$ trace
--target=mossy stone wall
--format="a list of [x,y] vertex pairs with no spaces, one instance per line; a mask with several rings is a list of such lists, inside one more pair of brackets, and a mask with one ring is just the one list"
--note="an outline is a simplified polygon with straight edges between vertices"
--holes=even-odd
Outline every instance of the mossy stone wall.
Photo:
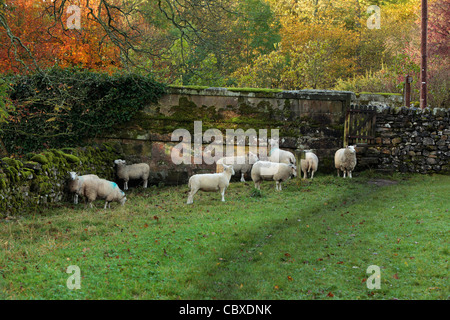
[[19,215],[31,210],[40,211],[48,204],[64,201],[72,201],[72,196],[67,190],[68,172],[73,171],[82,174],[92,173],[109,180],[115,180],[114,160],[121,156],[116,147],[110,144],[99,145],[80,148],[67,148],[59,150],[48,150],[38,154],[28,154],[19,160],[5,157],[0,160],[0,218],[9,215]]
[[357,147],[358,168],[361,170],[369,168],[386,171],[412,172],[426,174],[433,173],[450,174],[450,109],[428,109],[397,107],[381,107],[377,109],[376,132],[375,144]]
[[[300,90],[290,91],[255,89],[197,88],[172,88],[168,89],[166,94],[159,99],[158,103],[147,106],[128,123],[116,128],[114,132],[97,139],[98,142],[119,142],[127,161],[131,163],[146,161],[151,167],[150,183],[159,183],[174,184],[185,183],[190,175],[197,172],[210,172],[216,170],[210,165],[196,165],[176,166],[171,162],[170,149],[179,142],[171,142],[171,135],[174,130],[182,128],[187,129],[193,137],[194,129],[194,121],[202,121],[202,132],[212,128],[219,129],[225,137],[226,129],[256,129],[267,129],[269,134],[271,129],[280,129],[280,147],[294,152],[306,149],[312,149],[316,151],[320,161],[330,162],[336,149],[343,145],[343,126],[346,109],[350,106],[352,92],[313,90]],[[329,172],[333,168],[326,166],[320,166],[320,171]]]

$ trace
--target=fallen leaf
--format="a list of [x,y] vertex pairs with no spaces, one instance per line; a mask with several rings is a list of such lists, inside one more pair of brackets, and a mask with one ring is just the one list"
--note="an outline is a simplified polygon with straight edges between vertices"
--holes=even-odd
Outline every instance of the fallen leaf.
[[334,294],[330,292],[327,294],[327,297],[334,297]]
[[289,281],[292,281],[294,279],[290,276],[287,277]]
[[396,272],[393,276],[394,279],[399,279],[398,276],[398,275]]

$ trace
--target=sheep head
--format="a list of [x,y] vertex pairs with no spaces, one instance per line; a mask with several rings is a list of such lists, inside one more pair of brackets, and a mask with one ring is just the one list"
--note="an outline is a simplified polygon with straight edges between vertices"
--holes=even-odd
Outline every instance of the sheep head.
[[249,160],[249,164],[253,164],[259,160],[258,156],[255,154],[251,152],[249,152],[248,156]]
[[291,170],[291,177],[297,177],[297,167],[295,165],[291,164],[289,166]]
[[72,180],[76,180],[78,176],[76,172],[69,172],[70,179]]
[[114,159],[114,164],[118,166],[125,165],[126,163],[126,161],[125,160],[117,159],[115,161]]
[[230,172],[232,176],[233,175],[235,174],[235,172],[232,165],[227,165],[223,164],[224,170],[224,172]]
[[346,149],[349,149],[352,153],[356,153],[356,148],[355,150],[356,145],[350,145],[346,147],[348,148]]
[[120,191],[123,196],[119,201],[119,202],[123,207],[127,199],[124,192],[121,190]]

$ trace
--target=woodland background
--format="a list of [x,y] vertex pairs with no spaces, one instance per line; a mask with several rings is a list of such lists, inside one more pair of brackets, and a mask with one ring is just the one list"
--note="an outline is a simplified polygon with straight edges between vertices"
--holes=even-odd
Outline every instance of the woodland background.
[[[92,134],[129,118],[147,99],[158,99],[166,85],[295,89],[328,89],[367,92],[402,93],[405,75],[412,75],[412,102],[418,105],[420,74],[420,0],[149,0],[0,0],[0,122],[9,123],[0,127],[2,144],[9,144],[10,153],[22,153],[28,150],[49,146],[49,140],[75,141],[81,133]],[[430,107],[448,107],[450,103],[449,32],[450,0],[428,0],[428,102]],[[72,4],[80,8],[80,29],[68,29],[75,12],[68,10]],[[380,7],[380,29],[374,28],[373,12],[366,11],[371,4]],[[121,115],[104,113],[106,109],[126,108],[127,101],[135,101]],[[16,138],[25,135],[28,142],[18,145]],[[81,130],[67,127],[67,123],[72,123]]]

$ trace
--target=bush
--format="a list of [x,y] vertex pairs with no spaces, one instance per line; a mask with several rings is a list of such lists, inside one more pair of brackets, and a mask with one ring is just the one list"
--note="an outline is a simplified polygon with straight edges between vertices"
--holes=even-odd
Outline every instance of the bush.
[[15,107],[15,111],[9,112],[8,124],[3,124],[1,137],[9,153],[22,154],[47,148],[58,148],[83,145],[86,140],[108,132],[118,124],[129,121],[133,116],[147,104],[156,102],[165,90],[165,86],[155,81],[152,77],[126,73],[119,73],[111,75],[74,68],[66,69],[54,68],[42,74],[38,73],[31,75],[17,75],[6,78],[11,86],[10,98]]

